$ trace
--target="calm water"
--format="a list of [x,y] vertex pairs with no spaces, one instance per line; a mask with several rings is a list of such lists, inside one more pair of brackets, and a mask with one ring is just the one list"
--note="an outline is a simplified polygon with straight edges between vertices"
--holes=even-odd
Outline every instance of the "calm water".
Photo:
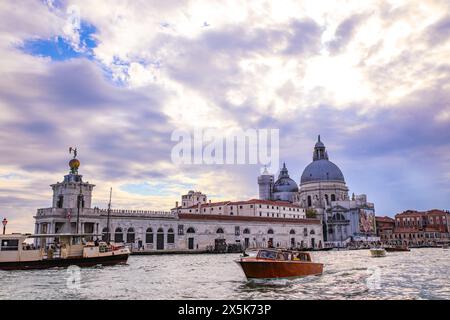
[[325,263],[323,275],[291,280],[283,280],[250,282],[246,280],[239,266],[232,261],[240,255],[236,254],[210,255],[173,255],[151,256],[131,256],[127,265],[108,267],[81,268],[79,287],[66,283],[70,275],[66,269],[53,269],[41,271],[0,271],[0,299],[450,299],[450,250],[425,248],[427,249],[413,249],[409,252],[388,253],[385,258],[370,258],[368,250],[348,251],[334,251],[313,253],[314,261]]

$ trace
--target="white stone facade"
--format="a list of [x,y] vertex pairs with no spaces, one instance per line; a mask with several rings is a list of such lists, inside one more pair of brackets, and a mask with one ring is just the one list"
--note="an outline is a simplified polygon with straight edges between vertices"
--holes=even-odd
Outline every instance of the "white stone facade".
[[[166,212],[146,210],[126,210],[114,209],[110,210],[110,241],[127,243],[133,250],[154,251],[204,251],[210,249],[223,240],[228,244],[239,244],[244,247],[267,247],[271,242],[274,246],[287,247],[323,247],[322,227],[319,219],[305,219],[305,210],[296,204],[282,201],[265,201],[257,199],[238,201],[208,202],[207,196],[200,192],[191,191],[181,197],[181,205]],[[69,233],[77,233],[77,222],[79,232],[106,236],[108,215],[108,209],[91,208],[93,185],[82,181],[81,175],[77,172],[66,175],[64,181],[52,185],[53,193],[53,204],[51,208],[38,209],[35,218],[35,234]],[[44,246],[53,240],[49,238],[35,245]]]

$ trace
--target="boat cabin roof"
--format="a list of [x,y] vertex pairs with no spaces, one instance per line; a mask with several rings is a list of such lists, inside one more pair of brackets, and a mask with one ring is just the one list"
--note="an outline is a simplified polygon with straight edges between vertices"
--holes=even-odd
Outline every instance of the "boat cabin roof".
[[302,260],[307,261],[311,261],[311,257],[309,253],[307,252],[294,250],[282,249],[273,249],[269,248],[271,249],[259,249],[257,254],[258,258],[268,259],[279,260],[288,260],[288,256],[289,258],[290,259],[294,257],[300,258]]
[[0,239],[16,239],[37,238],[69,238],[88,237],[97,236],[95,237],[100,237],[103,235],[99,234],[27,234],[14,233],[10,234],[0,235]]

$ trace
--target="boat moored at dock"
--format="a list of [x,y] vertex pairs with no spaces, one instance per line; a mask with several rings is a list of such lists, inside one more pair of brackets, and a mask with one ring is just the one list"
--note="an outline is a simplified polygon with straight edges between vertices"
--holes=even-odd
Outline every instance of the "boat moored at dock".
[[394,246],[385,246],[384,249],[388,252],[407,252],[411,250],[405,245],[396,245]]
[[[112,243],[85,241],[85,238],[90,238],[96,235],[91,234],[43,234],[39,235],[19,234],[12,234],[8,235],[0,235],[0,270],[43,269],[57,267],[67,267],[73,265],[84,267],[99,265],[110,265],[126,263],[131,251],[122,245],[116,245]],[[43,246],[40,248],[35,248],[33,244],[29,244],[25,241],[31,238],[54,239],[55,243]]]
[[253,251],[236,261],[241,267],[247,278],[248,279],[272,279],[285,278],[302,277],[312,275],[321,275],[323,271],[323,264],[312,262],[311,255],[307,252],[289,250],[275,249],[262,249]]

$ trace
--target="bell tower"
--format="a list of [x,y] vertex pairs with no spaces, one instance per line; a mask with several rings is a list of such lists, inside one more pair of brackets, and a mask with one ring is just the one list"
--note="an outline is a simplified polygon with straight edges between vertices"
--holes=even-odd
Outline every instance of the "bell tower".
[[69,174],[64,176],[64,181],[51,185],[53,192],[53,199],[52,208],[59,208],[74,209],[78,208],[78,203],[81,204],[80,208],[91,208],[92,195],[92,191],[95,185],[91,184],[88,182],[83,182],[82,176],[77,172],[80,166],[80,162],[77,158],[77,149],[70,148],[68,152],[73,153],[73,157],[69,162],[70,171]]
[[263,173],[258,177],[259,195],[259,199],[264,200],[272,200],[272,189],[274,181],[274,175],[270,174],[267,170],[266,166]]

